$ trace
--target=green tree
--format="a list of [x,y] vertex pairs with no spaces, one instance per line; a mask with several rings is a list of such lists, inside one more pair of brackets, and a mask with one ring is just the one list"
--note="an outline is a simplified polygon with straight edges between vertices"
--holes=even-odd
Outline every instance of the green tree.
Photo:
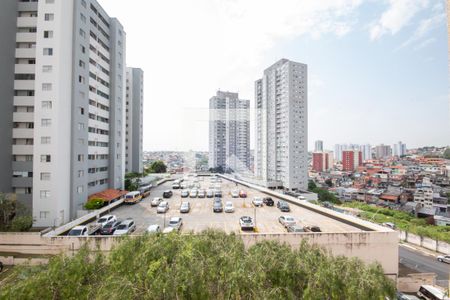
[[314,191],[317,187],[317,186],[313,180],[309,180],[308,183],[308,191],[314,192]]
[[448,147],[444,152],[444,158],[449,159],[450,159],[450,147]]
[[28,215],[23,215],[25,216],[17,216],[12,220],[11,225],[11,231],[18,232],[22,232],[30,230],[33,224],[33,220],[32,216]]
[[31,215],[27,209],[22,205],[16,201],[15,194],[8,194],[0,193],[0,231],[26,231],[30,229],[32,225],[33,221]]
[[159,160],[152,162],[149,168],[150,173],[165,173],[167,172],[167,168],[164,162],[160,160]]
[[105,204],[105,203],[104,199],[100,198],[93,198],[89,200],[84,204],[85,209],[90,210],[98,209],[104,206]]
[[139,237],[127,238],[107,255],[82,249],[72,257],[59,255],[51,258],[48,265],[36,267],[18,267],[3,283],[0,293],[0,299],[378,299],[393,298],[395,294],[394,282],[384,276],[381,266],[377,264],[366,265],[361,261],[340,256],[334,257],[321,248],[303,243],[295,250],[288,246],[274,241],[260,242],[246,249],[241,238],[233,234],[229,235],[218,231],[207,231],[196,235],[180,235],[175,233],[166,235],[146,235]]

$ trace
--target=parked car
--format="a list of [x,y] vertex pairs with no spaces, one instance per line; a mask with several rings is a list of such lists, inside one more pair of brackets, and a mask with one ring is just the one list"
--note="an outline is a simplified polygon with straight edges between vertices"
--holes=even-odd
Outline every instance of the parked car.
[[114,220],[109,222],[100,228],[100,234],[105,235],[112,235],[117,228],[120,224],[121,222],[117,220]]
[[188,213],[190,210],[190,203],[186,201],[185,201],[181,203],[180,209],[180,213]]
[[198,193],[197,197],[200,198],[205,198],[206,196],[206,191],[204,190],[199,190]]
[[212,189],[208,189],[210,190],[207,190],[206,197],[209,198],[213,198],[214,196],[214,191]]
[[178,231],[179,231],[182,225],[182,218],[180,217],[172,217],[169,222],[168,227],[172,227],[176,229]]
[[321,231],[320,227],[316,226],[304,226],[304,231],[309,232],[321,232]]
[[163,192],[163,198],[171,198],[173,194],[174,193],[170,190],[167,190]]
[[181,192],[181,196],[182,198],[186,198],[189,197],[189,191],[187,190],[182,190]]
[[227,201],[225,204],[224,211],[226,213],[233,213],[234,211],[234,207],[232,202],[231,201]]
[[397,298],[395,299],[400,300],[419,300],[421,299],[417,297],[417,296],[405,294],[400,292],[397,292]]
[[264,205],[265,204],[268,206],[274,206],[274,202],[271,197],[267,197],[263,198]]
[[296,225],[289,225],[291,226],[287,226],[287,232],[294,232],[292,233],[304,232],[304,228],[302,226]]
[[281,210],[279,211],[286,212],[290,212],[290,208],[288,203],[285,201],[278,201],[277,203],[277,207]]
[[176,228],[168,226],[169,227],[164,228],[162,232],[163,234],[167,234],[172,232],[176,232],[177,231]]
[[97,220],[97,222],[96,223],[101,226],[103,226],[112,221],[116,221],[117,219],[115,215],[105,215],[101,217]]
[[262,207],[263,205],[263,199],[260,197],[254,197],[252,201],[252,204],[256,207]]
[[244,216],[240,218],[239,221],[241,229],[242,230],[253,230],[255,226],[254,222],[252,217],[248,216]]
[[69,231],[68,236],[78,237],[87,236],[89,235],[88,228],[87,226],[75,226]]
[[213,206],[213,212],[222,212],[223,210],[223,205],[221,200],[217,201],[214,201]]
[[198,193],[197,189],[192,189],[189,193],[190,198],[196,198],[198,194]]
[[157,213],[166,213],[169,209],[169,205],[167,201],[163,201],[158,205],[157,209]]
[[156,197],[152,199],[151,204],[152,207],[156,207],[157,206],[162,202],[162,198],[160,197]]
[[448,263],[450,264],[450,255],[441,255],[443,256],[438,256],[437,259],[439,262],[443,262]]
[[247,196],[247,195],[246,191],[242,190],[239,192],[239,197],[244,198],[248,197]]
[[173,183],[172,185],[172,189],[180,189],[181,185],[180,187],[180,183]]
[[113,235],[124,235],[129,234],[135,231],[136,230],[136,226],[134,220],[130,218],[126,219],[127,220],[122,221],[114,232]]
[[281,224],[285,227],[291,226],[296,224],[296,223],[295,219],[291,216],[285,215],[281,216],[280,215],[279,219],[278,219]]
[[220,190],[215,190],[214,195],[216,197],[222,197],[222,191]]
[[234,198],[238,198],[239,196],[239,191],[235,190],[231,191],[231,196]]
[[161,230],[160,226],[156,224],[153,224],[149,226],[148,227],[146,230],[147,233],[160,233],[161,231]]

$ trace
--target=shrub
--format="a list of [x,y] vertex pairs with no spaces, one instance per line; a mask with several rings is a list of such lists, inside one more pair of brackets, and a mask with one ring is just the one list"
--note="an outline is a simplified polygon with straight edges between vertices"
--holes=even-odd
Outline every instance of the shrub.
[[27,231],[31,228],[33,224],[33,220],[32,216],[26,215],[28,216],[17,216],[12,220],[11,227],[11,231],[15,231],[15,232],[19,231],[20,232]]
[[90,210],[98,209],[104,206],[105,202],[104,203],[104,199],[100,198],[95,198],[88,200],[88,202],[84,205],[85,209]]

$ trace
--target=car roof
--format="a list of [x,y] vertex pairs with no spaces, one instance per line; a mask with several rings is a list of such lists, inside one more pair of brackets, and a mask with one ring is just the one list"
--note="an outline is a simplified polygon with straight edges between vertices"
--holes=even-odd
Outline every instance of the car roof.
[[122,220],[121,224],[128,224],[132,222],[134,222],[134,220],[132,219],[127,219],[123,221]]
[[99,218],[108,218],[113,216],[115,215],[104,215]]
[[76,226],[71,229],[72,230],[81,230],[86,228],[86,226]]
[[241,219],[253,219],[249,216],[242,216]]
[[171,216],[170,221],[174,220],[178,220],[177,221],[182,219],[180,218],[182,217],[172,217]]
[[155,229],[159,227],[160,227],[160,226],[156,224],[151,224],[153,225],[150,225],[146,228],[149,229]]

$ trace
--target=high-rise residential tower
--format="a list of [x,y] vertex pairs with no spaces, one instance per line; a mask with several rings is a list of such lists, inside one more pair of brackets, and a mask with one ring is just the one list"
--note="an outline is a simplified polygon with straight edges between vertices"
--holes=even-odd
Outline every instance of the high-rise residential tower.
[[285,59],[281,59],[264,71],[263,77],[255,82],[256,133],[255,162],[255,176],[265,185],[271,187],[276,186],[291,190],[307,189],[308,156],[307,147],[308,142],[307,135],[307,65]]
[[126,68],[126,130],[125,149],[126,147],[125,156],[125,172],[130,172],[143,173],[143,71],[138,68]]
[[224,170],[230,169],[236,172],[248,172],[250,167],[250,134],[249,129],[250,115],[249,100],[245,100],[239,99],[238,93],[217,91],[216,95],[211,98],[209,102],[210,117],[209,124],[209,168],[216,168],[220,167]]
[[315,143],[315,147],[314,151],[317,152],[323,152],[323,141],[319,140],[318,139]]
[[1,167],[1,191],[16,193],[18,201],[29,207],[34,219],[34,226],[59,225],[73,219],[91,194],[110,188],[123,188],[124,160],[125,42],[125,32],[118,20],[110,17],[95,0],[64,0],[30,1],[2,0],[0,6],[2,43],[0,57],[2,63],[0,92],[1,96],[1,127],[4,144],[12,140],[12,145],[3,145],[0,150]]

